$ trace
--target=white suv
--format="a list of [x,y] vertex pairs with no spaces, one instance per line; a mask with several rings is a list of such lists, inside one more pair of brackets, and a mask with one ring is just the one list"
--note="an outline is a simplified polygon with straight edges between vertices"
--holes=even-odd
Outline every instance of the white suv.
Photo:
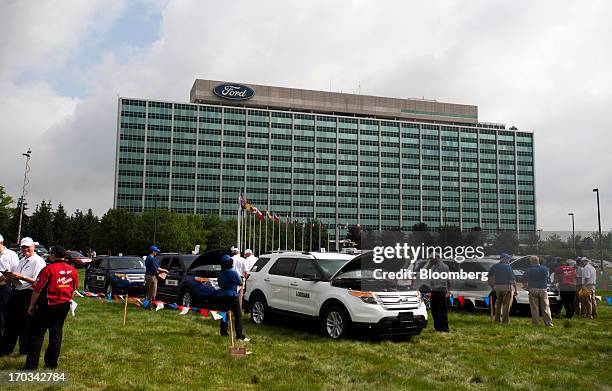
[[351,255],[334,253],[313,253],[286,252],[262,255],[252,268],[247,279],[244,300],[245,308],[251,312],[251,318],[254,323],[261,324],[267,321],[272,313],[290,314],[314,319],[320,322],[322,332],[331,338],[336,339],[346,336],[350,330],[385,336],[402,336],[419,334],[427,323],[427,312],[419,292],[390,281],[373,279],[373,270],[366,265],[371,264],[372,253],[368,252],[355,258]]

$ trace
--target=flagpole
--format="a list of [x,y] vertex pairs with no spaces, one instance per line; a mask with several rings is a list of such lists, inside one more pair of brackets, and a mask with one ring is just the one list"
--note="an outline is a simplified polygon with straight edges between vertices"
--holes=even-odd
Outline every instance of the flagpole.
[[319,221],[319,225],[318,238],[318,242],[319,252],[321,249],[321,230],[322,228],[321,221]]
[[289,217],[287,213],[286,217],[285,228],[285,249],[287,252],[288,248],[288,227]]
[[312,239],[313,229],[314,223],[312,219],[309,224],[310,231],[309,240],[309,250],[311,253],[312,249]]
[[301,250],[303,253],[304,249],[304,220],[302,221],[301,240]]
[[241,240],[240,235],[240,214],[242,209],[241,206],[241,196],[239,196],[239,202],[237,214],[237,236],[236,240],[238,248],[240,248],[240,244]]
[[268,239],[267,241],[268,223],[268,217],[269,213],[270,212],[266,211],[265,220],[265,239],[264,241],[265,253],[267,253],[267,245]]
[[281,244],[281,221],[280,217],[278,223],[279,221],[278,238],[278,248],[280,252]]
[[292,248],[295,252],[296,248],[296,222],[294,219],[292,222],[293,240],[293,248]]
[[272,222],[272,236],[271,251],[274,252],[274,219]]
[[259,220],[259,234],[258,251],[259,251],[258,255],[261,255],[261,225],[261,217]]

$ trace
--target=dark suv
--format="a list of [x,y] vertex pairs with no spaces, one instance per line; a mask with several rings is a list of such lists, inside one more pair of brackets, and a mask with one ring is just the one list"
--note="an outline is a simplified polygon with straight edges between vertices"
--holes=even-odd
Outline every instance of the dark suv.
[[85,273],[84,286],[86,291],[97,292],[104,292],[108,294],[112,294],[120,292],[126,292],[136,294],[142,294],[144,290],[145,272],[145,266],[142,258],[135,256],[106,256],[95,258],[89,265]]
[[[209,299],[215,295],[218,288],[216,281],[218,271],[221,270],[221,259],[223,255],[231,255],[229,250],[218,250],[206,252],[200,255],[182,254],[170,254],[166,253],[159,256],[160,267],[170,271],[165,279],[158,282],[157,297],[158,299],[176,303],[185,306],[206,306],[210,304]],[[209,279],[209,281],[202,282],[201,278]]]

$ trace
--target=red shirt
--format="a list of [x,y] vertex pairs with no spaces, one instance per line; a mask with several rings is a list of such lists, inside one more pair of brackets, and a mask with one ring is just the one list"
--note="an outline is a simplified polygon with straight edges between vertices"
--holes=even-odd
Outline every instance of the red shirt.
[[47,265],[41,270],[33,287],[34,290],[40,293],[47,285],[47,291],[48,305],[54,305],[61,304],[71,301],[73,292],[78,288],[78,274],[75,268],[64,262],[58,261]]
[[576,286],[577,279],[576,270],[572,267],[568,265],[563,265],[558,267],[555,271],[555,279],[560,285],[567,286]]

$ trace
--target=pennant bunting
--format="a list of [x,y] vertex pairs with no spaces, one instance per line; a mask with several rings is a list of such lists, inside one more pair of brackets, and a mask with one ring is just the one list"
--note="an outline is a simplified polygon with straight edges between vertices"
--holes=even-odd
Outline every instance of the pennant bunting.
[[460,307],[463,307],[464,306],[464,302],[465,298],[462,296],[458,296],[458,300],[460,305]]
[[211,314],[214,320],[218,320],[222,319],[221,315],[216,311],[210,311]]
[[607,296],[606,299],[607,303],[609,306],[612,305],[612,297]]
[[488,307],[489,307],[490,301],[490,300],[489,296],[484,296],[486,297],[483,297],[485,305]]
[[73,317],[75,317],[75,311],[78,305],[74,300],[70,300],[70,310]]

